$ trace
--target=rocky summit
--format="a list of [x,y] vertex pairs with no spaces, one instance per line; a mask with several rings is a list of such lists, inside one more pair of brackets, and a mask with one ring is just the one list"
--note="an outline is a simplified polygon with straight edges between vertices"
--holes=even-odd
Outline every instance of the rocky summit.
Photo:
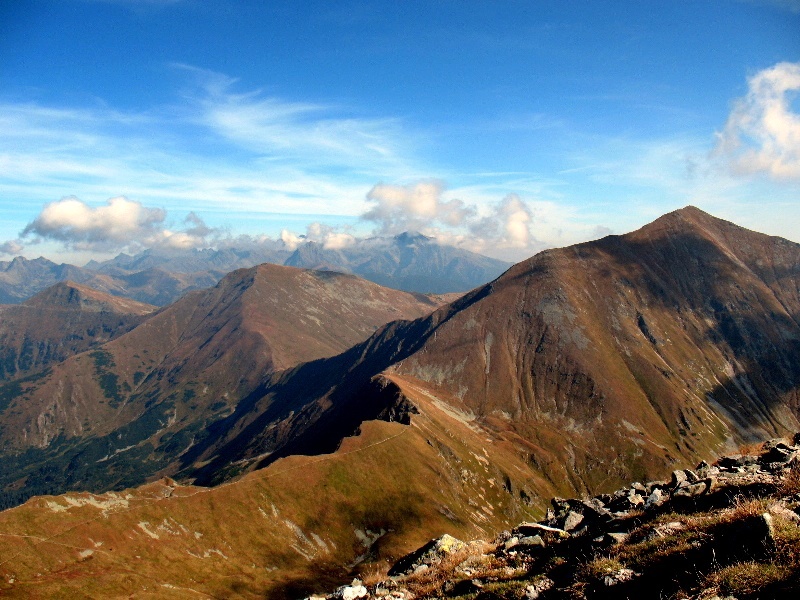
[[521,523],[487,541],[462,542],[446,533],[402,558],[383,575],[378,570],[327,595],[310,595],[308,600],[457,598],[481,600],[508,599],[680,598],[686,600],[797,599],[800,587],[800,433],[792,440],[778,439],[765,442],[758,452],[723,456],[711,465],[704,461],[694,469],[675,470],[667,481],[637,482],[608,494],[572,499],[553,498],[545,520]]

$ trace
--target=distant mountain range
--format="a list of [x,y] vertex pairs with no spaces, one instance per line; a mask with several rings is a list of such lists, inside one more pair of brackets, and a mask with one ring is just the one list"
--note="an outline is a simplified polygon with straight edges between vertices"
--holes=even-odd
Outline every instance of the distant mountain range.
[[[651,480],[747,443],[800,431],[800,244],[752,232],[689,207],[666,215],[635,232],[537,254],[461,297],[421,296],[384,288],[351,275],[267,265],[232,272],[212,289],[191,293],[114,339],[0,387],[0,481],[7,506],[41,492],[117,489],[166,476],[185,484],[223,485],[208,491],[166,479],[139,490],[96,497],[86,494],[31,501],[13,535],[22,535],[15,551],[30,565],[29,585],[45,572],[47,589],[62,590],[79,580],[101,595],[154,582],[223,597],[288,597],[347,580],[361,569],[397,557],[445,531],[467,540],[543,512],[549,497],[607,493],[633,481]],[[58,539],[49,523],[70,540],[51,557],[31,549]],[[312,246],[305,249],[323,267],[339,259]],[[70,532],[99,544],[87,555]],[[17,574],[0,564],[0,585]],[[410,236],[401,243],[418,248],[428,243]],[[115,525],[105,525],[100,512],[112,515]],[[136,555],[136,575],[126,570]]]
[[404,233],[394,237],[361,239],[343,249],[327,249],[321,244],[309,241],[290,251],[280,241],[245,247],[178,251],[148,250],[134,256],[123,254],[104,262],[92,261],[84,267],[55,263],[44,258],[29,260],[20,256],[8,262],[0,261],[0,304],[18,303],[58,282],[70,280],[116,296],[122,296],[158,306],[168,305],[188,291],[209,288],[231,271],[266,263],[351,273],[388,287],[414,292],[435,294],[465,292],[493,279],[508,268],[511,264],[450,246],[438,244],[434,239],[419,234]]
[[172,303],[188,291],[212,287],[224,273],[205,270],[193,273],[168,272],[162,269],[154,268],[127,273],[121,272],[110,275],[86,268],[65,264],[57,264],[42,257],[31,260],[16,256],[12,261],[6,262],[0,261],[0,304],[17,304],[59,282],[72,281],[115,296],[129,298],[140,302],[161,306]]
[[493,279],[509,268],[511,264],[452,247],[436,243],[433,239],[417,233],[406,233],[390,238],[372,238],[361,240],[354,245],[339,250],[325,249],[320,243],[310,242],[300,245],[284,264],[297,267],[340,271],[354,274],[366,279],[391,288],[426,293],[466,292]]

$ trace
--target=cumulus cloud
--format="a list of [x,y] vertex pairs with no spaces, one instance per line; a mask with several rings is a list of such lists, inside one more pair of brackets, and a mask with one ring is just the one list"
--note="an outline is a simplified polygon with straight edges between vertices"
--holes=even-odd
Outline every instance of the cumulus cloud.
[[777,179],[800,179],[800,115],[792,110],[792,101],[800,90],[800,63],[783,62],[759,72],[748,80],[748,92],[746,96],[737,100],[723,130],[718,136],[715,154],[727,160],[734,173],[743,174],[765,173]]
[[307,227],[306,238],[309,241],[314,241],[322,244],[325,249],[339,250],[351,246],[356,242],[356,238],[352,235],[327,225],[316,222],[311,224]]
[[35,219],[25,227],[21,234],[21,239],[36,242],[46,240],[59,241],[69,249],[103,251],[157,247],[180,249],[203,247],[217,234],[216,230],[207,226],[195,213],[189,213],[184,222],[186,228],[174,231],[165,227],[166,211],[160,208],[147,207],[136,201],[121,196],[109,199],[103,206],[93,207],[74,197],[69,197],[47,204]]
[[94,208],[75,197],[68,197],[46,205],[34,221],[27,225],[21,234],[23,238],[34,236],[61,241],[75,247],[126,243],[139,239],[147,239],[157,232],[166,217],[166,211],[158,208],[147,208],[138,202],[119,197],[109,199],[104,206]]
[[475,207],[469,206],[459,199],[443,200],[442,195],[444,188],[443,183],[437,180],[426,180],[403,186],[399,185],[376,184],[367,195],[367,201],[374,205],[360,217],[365,220],[378,223],[380,233],[391,234],[409,230],[418,230],[438,224],[450,227],[458,227],[463,225],[477,213]]
[[530,232],[529,225],[532,219],[532,215],[530,210],[516,194],[510,194],[501,201],[498,207],[497,213],[502,223],[502,241],[509,246],[517,248],[524,248],[528,246],[530,239]]
[[367,200],[371,205],[361,218],[376,224],[376,234],[396,234],[404,231],[413,230],[435,238],[442,243],[458,246],[469,250],[517,259],[541,249],[547,245],[531,234],[534,224],[534,213],[529,204],[516,194],[509,194],[497,203],[469,203],[457,198],[447,198],[444,184],[437,180],[425,180],[406,185],[377,184],[367,195]]
[[321,244],[325,249],[340,250],[353,245],[358,241],[356,237],[346,232],[340,231],[331,226],[317,222],[307,225],[305,234],[298,234],[286,229],[282,229],[280,237],[285,248],[289,250],[294,250],[303,243],[312,242]]
[[9,240],[0,244],[0,255],[18,255],[24,250],[24,246],[20,242],[19,240]]

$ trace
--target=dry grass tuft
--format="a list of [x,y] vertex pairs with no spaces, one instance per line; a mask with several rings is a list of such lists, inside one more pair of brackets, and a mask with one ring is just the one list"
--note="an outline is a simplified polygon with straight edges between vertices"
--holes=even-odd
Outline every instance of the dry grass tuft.
[[782,516],[776,516],[774,520],[774,532],[776,552],[776,562],[785,565],[800,565],[800,527],[797,523]]
[[789,495],[800,494],[800,465],[795,464],[784,477],[779,492],[782,495],[788,496]]
[[783,580],[787,575],[787,568],[771,563],[749,562],[742,562],[724,568],[709,575],[707,579],[707,584],[718,589],[724,594],[731,594],[735,596],[753,594],[769,585]]
[[746,498],[741,496],[736,498],[734,505],[729,509],[720,512],[718,518],[718,523],[730,523],[749,518],[757,517],[768,511],[772,501],[768,498]]
[[469,578],[480,578],[489,576],[495,573],[497,567],[495,560],[486,560],[485,555],[492,549],[492,545],[486,542],[478,543],[472,542],[466,547],[448,554],[438,563],[433,565],[428,569],[419,573],[409,575],[402,583],[417,597],[439,593],[445,584],[452,581],[457,581],[463,578],[459,573],[460,569],[467,563],[472,572]]
[[388,572],[390,569],[390,563],[386,561],[381,561],[383,562],[374,563],[370,565],[361,572],[359,576],[365,586],[369,586],[377,584],[388,579]]
[[609,557],[599,557],[585,564],[582,569],[582,575],[588,579],[597,580],[601,579],[607,575],[617,572],[624,568],[624,564],[618,559]]
[[404,581],[404,585],[416,596],[430,595],[439,592],[444,584],[455,578],[455,572],[459,565],[470,557],[474,555],[474,551],[468,547],[451,553],[446,556],[437,564],[422,572],[409,575]]

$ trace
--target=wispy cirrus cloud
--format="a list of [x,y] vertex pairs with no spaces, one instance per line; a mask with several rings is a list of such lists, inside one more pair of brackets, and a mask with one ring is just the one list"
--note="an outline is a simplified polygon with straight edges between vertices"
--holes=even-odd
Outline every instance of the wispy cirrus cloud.
[[405,130],[400,120],[395,118],[371,118],[349,114],[345,107],[331,105],[289,101],[257,91],[235,92],[237,80],[220,73],[176,63],[174,67],[191,75],[197,87],[192,94],[192,100],[199,110],[195,121],[221,137],[266,158],[282,160],[303,160],[314,166],[347,167],[364,171],[385,172],[407,167],[411,161],[410,136]]
[[[256,238],[224,236],[192,212],[177,226],[167,224],[167,212],[194,210],[237,218],[237,214],[317,214],[324,212],[358,215],[371,184],[369,172],[391,173],[405,162],[399,151],[384,149],[402,146],[382,124],[390,121],[333,116],[334,108],[262,97],[259,93],[232,93],[233,79],[221,74],[181,67],[200,79],[203,85],[193,85],[181,106],[166,106],[143,113],[128,113],[101,106],[70,109],[26,103],[0,105],[0,180],[5,198],[16,197],[17,204],[34,203],[42,206],[44,198],[62,198],[45,204],[35,217],[17,223],[18,238],[2,242],[0,254],[17,254],[26,247],[56,243],[70,250],[103,252],[134,251],[149,247],[204,247],[212,243],[251,243]],[[318,225],[308,234],[332,247],[348,244],[351,238],[327,225]],[[209,139],[224,140],[240,149],[231,158]],[[110,189],[125,194],[101,202]],[[65,190],[76,192],[63,198]]]
[[417,134],[405,131],[399,119],[362,117],[335,106],[291,101],[253,91],[235,92],[236,80],[226,75],[183,65],[176,71],[190,74],[191,83],[177,102],[140,112],[117,111],[101,104],[76,109],[30,103],[0,102],[0,182],[6,199],[42,203],[73,194],[94,205],[115,194],[174,209],[228,213],[234,218],[237,212],[358,215],[364,206],[364,195],[378,178],[404,178],[415,171],[411,139]]

